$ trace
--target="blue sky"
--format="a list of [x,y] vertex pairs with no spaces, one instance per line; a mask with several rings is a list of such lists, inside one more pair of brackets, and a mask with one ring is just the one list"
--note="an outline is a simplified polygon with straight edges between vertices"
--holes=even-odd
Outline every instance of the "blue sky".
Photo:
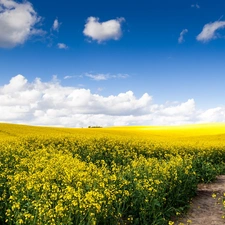
[[[18,98],[5,91],[13,78],[17,79],[11,86],[16,89],[20,82],[26,81],[26,85],[22,89],[18,89],[18,96],[27,91],[36,91],[35,83],[39,77],[41,84],[46,86],[53,84],[61,90],[72,89],[69,93],[61,95],[67,98],[74,90],[89,91],[88,104],[100,105],[97,111],[89,108],[78,113],[68,110],[68,114],[84,115],[97,116],[104,115],[104,119],[97,120],[100,125],[113,125],[118,124],[127,125],[139,123],[146,124],[171,124],[205,122],[225,122],[225,101],[224,103],[225,90],[224,86],[225,56],[225,4],[224,0],[206,1],[192,1],[188,0],[180,1],[175,0],[171,1],[162,0],[118,1],[109,2],[101,1],[75,1],[71,0],[57,1],[30,0],[26,2],[10,0],[0,0],[0,101],[2,98],[2,114],[7,115],[5,110],[9,110],[7,103],[10,99]],[[48,88],[44,91],[40,87],[38,99],[33,99],[39,107],[31,107],[31,100],[20,105],[9,103],[15,108],[21,109],[25,105],[30,109],[23,115],[18,116],[18,110],[13,117],[2,116],[1,121],[36,124],[50,124],[42,119],[34,120],[35,111],[41,111],[47,122],[52,118],[48,114],[48,110],[60,110],[50,105],[46,106],[42,101]],[[58,121],[55,125],[69,126],[64,121],[66,113],[64,111],[63,116],[56,116]],[[191,115],[182,114],[185,110],[177,114],[177,109],[185,103]],[[106,121],[112,121],[110,107],[118,107],[114,124]],[[133,92],[131,96],[121,100],[120,96],[124,93],[129,93]],[[133,119],[124,118],[123,112],[119,113],[122,104],[122,109]],[[73,126],[86,126],[74,119]],[[101,100],[92,101],[95,95],[104,100],[104,106]],[[151,98],[142,104],[145,93]],[[110,96],[114,96],[117,101],[110,104]],[[40,101],[47,107],[41,109]],[[131,106],[139,109],[134,112]],[[78,97],[83,98],[82,94],[77,93]],[[145,116],[145,120],[137,116]],[[130,105],[125,110],[124,105]],[[69,109],[66,105],[65,110]],[[134,100],[133,104],[130,98]]]

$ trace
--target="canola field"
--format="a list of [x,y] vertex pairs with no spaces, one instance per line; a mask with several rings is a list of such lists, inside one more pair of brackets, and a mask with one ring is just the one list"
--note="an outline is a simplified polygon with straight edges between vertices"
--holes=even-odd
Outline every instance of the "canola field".
[[121,225],[129,224],[152,225],[174,224],[169,220],[187,209],[191,199],[196,193],[198,183],[212,181],[217,175],[225,173],[225,124],[214,124],[167,127],[158,127],[154,126],[98,128],[88,128],[78,129],[24,126],[20,125],[0,124],[0,224],[53,225]]

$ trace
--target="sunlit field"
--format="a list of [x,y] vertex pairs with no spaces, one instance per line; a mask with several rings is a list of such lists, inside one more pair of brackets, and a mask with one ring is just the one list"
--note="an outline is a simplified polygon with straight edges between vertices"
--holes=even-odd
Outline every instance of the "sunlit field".
[[63,128],[37,127],[18,125],[0,124],[0,224],[12,224],[66,225],[75,224],[84,225],[151,224],[158,225],[171,224],[170,219],[188,209],[190,200],[196,193],[198,182],[212,182],[216,176],[225,172],[225,124],[209,124],[166,127],[152,126],[97,128]]

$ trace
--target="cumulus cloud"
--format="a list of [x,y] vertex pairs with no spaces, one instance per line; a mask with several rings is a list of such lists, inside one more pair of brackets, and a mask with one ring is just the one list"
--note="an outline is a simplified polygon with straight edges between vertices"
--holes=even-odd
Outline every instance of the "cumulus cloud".
[[62,43],[58,43],[57,46],[59,49],[68,49],[68,46],[66,44]]
[[85,29],[83,30],[83,34],[88,37],[89,37],[93,40],[95,40],[99,43],[100,43],[107,40],[114,39],[112,40],[117,40],[121,37],[122,33],[121,27],[122,23],[125,19],[123,18],[119,18],[110,20],[103,22],[99,22],[99,18],[93,17],[89,17],[85,25]]
[[110,126],[119,125],[168,125],[187,124],[201,122],[225,122],[225,107],[219,107],[201,111],[196,109],[195,103],[194,99],[189,99],[185,102],[181,102],[161,104],[153,104],[152,97],[148,93],[144,93],[141,97],[137,98],[131,90],[117,95],[103,96],[99,94],[94,94],[88,89],[62,86],[59,80],[55,76],[50,82],[43,82],[38,78],[30,82],[22,75],[17,75],[10,80],[8,84],[0,87],[0,121],[5,122],[21,123],[35,125],[67,126],[70,127],[86,127],[90,125]]
[[178,43],[183,43],[184,41],[184,35],[189,31],[187,29],[183,29],[180,34],[179,38],[178,39]]
[[41,19],[37,14],[33,8],[31,3],[25,0],[22,4],[12,0],[0,0],[0,47],[5,48],[11,48],[24,43],[25,41],[33,35],[43,35],[44,31],[40,29],[35,29],[35,25],[39,23]]
[[221,36],[217,33],[216,32],[217,30],[222,29],[225,27],[225,21],[214,21],[216,22],[205,24],[207,25],[204,25],[202,32],[198,35],[196,39],[199,41],[205,42],[209,41],[213,39],[219,38]]
[[199,119],[204,122],[222,122],[220,121],[224,122],[225,120],[225,107],[217,107],[215,108],[209,109],[203,112],[199,115]]

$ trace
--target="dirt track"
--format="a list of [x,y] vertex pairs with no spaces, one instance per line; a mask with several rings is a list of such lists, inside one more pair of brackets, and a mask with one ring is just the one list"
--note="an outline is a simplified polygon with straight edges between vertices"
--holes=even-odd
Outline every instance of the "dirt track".
[[[185,215],[177,221],[176,220],[175,225],[179,225],[179,223],[195,225],[225,225],[225,219],[222,218],[223,214],[225,214],[225,209],[223,212],[222,209],[222,198],[218,201],[218,198],[222,197],[224,193],[225,193],[225,175],[220,175],[214,182],[210,184],[202,184],[198,185],[198,187],[197,196],[193,198],[191,206],[187,214]],[[217,196],[216,198],[211,197],[214,193],[218,195]],[[191,223],[187,222],[187,221],[191,220]]]

